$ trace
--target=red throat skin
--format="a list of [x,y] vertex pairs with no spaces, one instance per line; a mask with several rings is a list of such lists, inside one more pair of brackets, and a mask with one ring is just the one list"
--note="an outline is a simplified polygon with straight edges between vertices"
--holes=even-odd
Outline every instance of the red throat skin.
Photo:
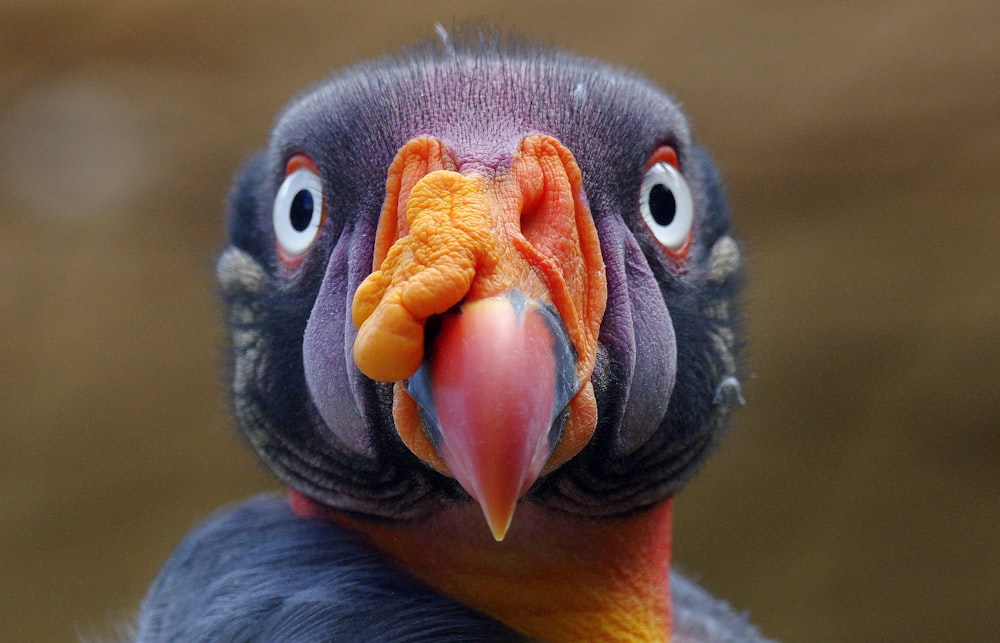
[[518,515],[503,542],[497,542],[481,528],[482,514],[472,502],[447,509],[417,523],[376,523],[341,514],[290,491],[291,508],[299,515],[320,516],[365,534],[371,545],[387,553],[399,566],[442,593],[491,616],[526,636],[556,643],[564,641],[669,641],[671,624],[669,578],[672,504],[670,499],[646,511],[622,518],[592,519],[561,516],[526,502],[519,503]]

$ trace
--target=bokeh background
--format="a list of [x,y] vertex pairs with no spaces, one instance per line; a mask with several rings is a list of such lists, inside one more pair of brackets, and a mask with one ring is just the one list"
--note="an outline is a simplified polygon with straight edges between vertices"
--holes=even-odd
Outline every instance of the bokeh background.
[[62,641],[111,631],[109,624],[130,617],[161,562],[192,524],[218,505],[275,485],[236,436],[228,417],[220,366],[225,343],[212,275],[228,182],[243,160],[265,141],[273,116],[289,97],[333,70],[430,36],[435,22],[477,19],[641,71],[679,97],[727,179],[737,227],[746,243],[750,277],[747,304],[753,378],[745,383],[746,405],[726,443],[677,501],[675,559],[704,584],[750,614],[766,634],[787,641],[993,641],[1000,630],[1000,336],[1000,6],[995,2],[788,3],[773,12],[736,2],[554,2],[210,3],[174,0],[137,2],[0,2],[0,640]]

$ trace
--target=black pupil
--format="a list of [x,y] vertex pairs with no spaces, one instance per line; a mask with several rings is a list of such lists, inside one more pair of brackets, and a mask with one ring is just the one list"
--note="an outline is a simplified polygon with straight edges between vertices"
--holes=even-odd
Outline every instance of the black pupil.
[[312,219],[313,215],[314,204],[312,195],[308,189],[302,189],[296,193],[291,204],[290,213],[290,220],[293,227],[296,231],[301,232],[307,229]]
[[667,226],[674,220],[676,212],[676,202],[673,194],[671,190],[661,183],[657,183],[651,189],[649,195],[649,206],[650,212],[657,224],[663,226]]

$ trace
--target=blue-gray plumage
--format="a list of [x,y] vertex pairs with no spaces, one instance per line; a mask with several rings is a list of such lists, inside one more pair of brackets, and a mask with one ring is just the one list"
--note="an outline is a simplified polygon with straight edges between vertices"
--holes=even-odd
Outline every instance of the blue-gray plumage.
[[723,432],[727,416],[740,397],[739,320],[740,252],[731,237],[721,185],[707,154],[693,143],[684,115],[671,99],[637,75],[546,49],[478,37],[422,47],[345,71],[294,100],[277,121],[268,150],[250,161],[237,181],[230,204],[229,245],[217,265],[232,332],[234,409],[241,431],[265,462],[289,488],[293,506],[274,498],[257,498],[208,520],[185,540],[153,585],[140,617],[140,640],[572,640],[623,637],[684,640],[760,640],[746,620],[674,572],[668,584],[670,500]]
[[516,640],[520,637],[501,624],[439,594],[387,564],[379,553],[363,545],[358,535],[326,521],[303,519],[294,515],[284,499],[262,495],[212,517],[185,539],[157,580],[143,609],[139,641],[435,641]]

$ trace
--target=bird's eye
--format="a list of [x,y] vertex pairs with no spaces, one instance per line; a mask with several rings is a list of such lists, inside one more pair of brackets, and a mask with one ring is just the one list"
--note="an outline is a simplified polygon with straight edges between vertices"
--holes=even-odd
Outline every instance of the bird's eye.
[[[640,194],[640,211],[644,221],[659,243],[674,255],[683,255],[688,245],[693,222],[693,200],[688,184],[678,169],[667,159],[653,162],[646,172],[641,185]],[[668,148],[671,160],[676,158],[672,149]]]
[[276,195],[273,210],[273,222],[276,238],[281,251],[290,259],[297,258],[307,250],[315,239],[319,231],[324,209],[322,183],[321,179],[315,166],[309,158],[304,155],[295,155],[289,161],[287,167],[288,172]]

